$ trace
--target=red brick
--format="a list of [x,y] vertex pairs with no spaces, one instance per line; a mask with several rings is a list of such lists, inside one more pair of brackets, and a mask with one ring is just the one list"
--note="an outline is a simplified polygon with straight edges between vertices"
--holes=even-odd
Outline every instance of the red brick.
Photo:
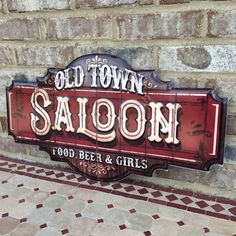
[[69,64],[74,58],[74,48],[71,46],[60,46],[56,47],[24,47],[16,48],[17,62],[20,65],[32,65],[36,66],[38,65],[51,66],[55,67],[56,66],[65,66]]
[[212,11],[208,13],[208,36],[213,37],[231,37],[235,38],[236,36],[236,10],[231,10],[233,11]]
[[32,19],[27,18],[23,19],[1,19],[0,22],[0,39],[3,40],[31,40],[42,39],[42,35],[43,29],[42,31],[43,24],[42,20],[38,19]]
[[49,20],[48,23],[48,39],[56,40],[59,39],[83,39],[106,38],[112,38],[112,20],[110,16],[98,16],[94,18],[83,17],[79,17],[63,18],[65,19],[59,18],[54,18]]
[[191,38],[200,37],[203,14],[201,11],[187,11],[185,12],[174,12],[158,14],[149,14],[143,15],[139,14],[133,15],[120,16],[117,20],[119,28],[120,38],[133,40],[138,39],[164,39],[187,38]]
[[58,10],[65,9],[69,9],[69,0],[52,0],[48,1],[40,0],[29,0],[31,1],[25,0],[8,0],[8,7],[9,11],[25,12],[28,11],[34,11],[49,10],[54,9]]
[[153,3],[153,0],[121,0],[123,1],[112,0],[106,1],[108,0],[92,0],[88,1],[80,0],[76,0],[76,8],[85,8],[83,7],[96,8],[112,7],[125,6],[131,6],[144,5],[148,5]]

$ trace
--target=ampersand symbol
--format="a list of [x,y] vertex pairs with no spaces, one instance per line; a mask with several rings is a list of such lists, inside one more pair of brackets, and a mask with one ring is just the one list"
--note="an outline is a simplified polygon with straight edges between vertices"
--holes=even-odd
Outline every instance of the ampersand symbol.
[[107,155],[105,161],[107,164],[112,164],[112,159],[110,155]]

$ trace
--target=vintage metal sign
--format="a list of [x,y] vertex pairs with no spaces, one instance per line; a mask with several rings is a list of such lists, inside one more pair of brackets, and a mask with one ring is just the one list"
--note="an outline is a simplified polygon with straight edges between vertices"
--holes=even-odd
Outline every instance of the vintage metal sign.
[[150,176],[156,168],[167,168],[169,164],[206,170],[214,163],[223,163],[223,154],[226,112],[226,99],[219,98],[211,89],[179,89],[171,88],[171,84],[158,79],[154,72],[149,70],[135,71],[123,60],[114,56],[101,54],[83,56],[74,60],[66,69],[49,69],[47,75],[42,78],[38,78],[36,83],[22,82],[15,81],[7,90],[7,99],[9,134],[13,135],[17,142],[36,144],[49,153],[52,159],[58,161],[66,161],[80,173],[93,179],[108,181],[121,179],[131,173],[135,173]]

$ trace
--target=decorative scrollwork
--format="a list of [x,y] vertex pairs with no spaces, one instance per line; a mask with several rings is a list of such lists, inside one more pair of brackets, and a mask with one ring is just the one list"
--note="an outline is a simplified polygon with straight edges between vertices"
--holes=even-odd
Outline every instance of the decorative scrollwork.
[[81,161],[80,164],[80,166],[86,167],[88,172],[91,174],[97,175],[101,175],[101,174],[105,175],[110,171],[116,171],[116,168],[110,165],[108,165],[104,166],[103,164],[99,163],[92,163],[84,161]]
[[153,89],[158,87],[158,85],[153,83],[152,82],[147,80],[146,78],[143,83],[144,86],[148,89]]
[[106,64],[107,63],[107,59],[103,59],[99,57],[96,55],[95,57],[91,59],[87,59],[86,62],[88,64]]
[[55,76],[56,75],[52,75],[51,78],[50,76],[46,82],[47,85],[53,85],[54,84]]

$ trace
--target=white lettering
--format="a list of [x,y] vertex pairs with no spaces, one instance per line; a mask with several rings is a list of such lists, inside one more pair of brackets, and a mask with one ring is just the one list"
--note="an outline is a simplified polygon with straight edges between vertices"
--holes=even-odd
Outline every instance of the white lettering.
[[43,100],[43,107],[46,108],[51,104],[48,94],[45,90],[41,89],[35,89],[31,97],[31,104],[36,113],[42,117],[44,124],[45,125],[41,128],[37,127],[37,123],[40,119],[38,116],[33,113],[30,113],[31,119],[31,127],[34,133],[41,136],[45,135],[50,131],[51,123],[50,118],[47,112],[39,105],[38,101],[38,97],[41,97]]
[[96,89],[97,85],[97,69],[99,65],[95,64],[89,64],[88,66],[88,70],[89,72],[92,68],[92,75],[91,73],[92,80],[91,87],[95,87]]
[[[139,102],[135,100],[128,100],[123,102],[120,108],[119,120],[120,124],[120,131],[122,135],[126,138],[130,140],[136,140],[140,138],[144,133],[145,129],[146,118],[145,117],[145,110],[142,104]],[[133,108],[136,110],[137,114],[136,123],[137,123],[137,127],[135,131],[132,131],[132,132],[127,129],[127,122],[128,118],[127,117],[127,113],[128,109],[130,109]]]
[[[84,82],[84,77],[85,77],[83,69],[81,66],[75,66],[77,67],[73,67],[74,73],[74,78],[75,88],[78,88],[82,86]],[[79,74],[78,72],[79,70]]]
[[[114,105],[107,99],[98,99],[95,103],[93,107],[92,117],[93,121],[93,124],[97,124],[94,126],[100,131],[101,131],[105,132],[110,130],[114,127],[115,123],[115,118],[116,118]],[[107,118],[107,122],[105,124],[101,123],[100,119],[101,115],[100,110],[101,107],[106,107],[107,111],[106,118]]]
[[[87,65],[87,71],[90,72],[91,80],[90,88],[97,88],[100,84],[102,88],[107,88],[111,87],[115,90],[129,91],[129,92],[138,94],[143,95],[143,82],[144,76],[134,71],[126,69],[120,70],[117,66],[105,64],[101,65],[102,64],[96,64],[92,63]],[[81,65],[76,66],[68,68],[62,71],[57,72],[55,78],[55,86],[57,90],[77,88],[81,87],[83,85],[85,76],[83,68]]]
[[111,72],[111,68],[107,65],[103,65],[100,70],[100,78],[101,86],[104,88],[108,88],[110,86],[111,82],[111,76],[112,78]]
[[164,106],[162,103],[158,102],[159,103],[150,102],[149,105],[151,107],[152,111],[151,120],[150,119],[151,127],[151,135],[147,138],[151,141],[161,142],[163,140],[160,136],[160,131],[165,134],[167,133],[169,137],[165,138],[165,142],[169,144],[170,143],[177,144],[180,142],[177,138],[177,127],[179,123],[177,119],[177,115],[178,111],[181,107],[181,105],[177,103],[175,104],[170,103],[166,104],[166,106],[169,110],[169,117],[168,122],[166,119],[161,110]]
[[[77,97],[78,109],[78,121],[74,120],[74,124],[78,124],[75,130],[73,126],[72,119],[72,114],[70,110],[70,101],[69,97],[65,97],[57,96],[57,106],[55,114],[54,126],[51,129],[60,131],[64,128],[66,132],[75,132],[79,134],[83,134],[92,139],[102,143],[112,142],[116,136],[116,129],[118,129],[123,137],[129,140],[138,140],[145,134],[147,118],[150,116],[149,120],[150,124],[147,128],[148,140],[152,142],[159,142],[164,141],[169,144],[179,144],[180,141],[177,136],[179,123],[178,118],[178,112],[182,106],[178,103],[168,103],[165,105],[160,102],[151,102],[148,104],[149,108],[147,108],[140,102],[136,100],[126,100],[121,103],[118,114],[116,114],[116,110],[114,105],[108,98],[100,98],[91,104],[92,108],[91,114],[88,114],[87,106],[88,98]],[[34,133],[41,136],[48,134],[51,127],[51,122],[50,117],[45,108],[47,108],[51,103],[47,91],[42,89],[36,89],[31,96],[31,105],[35,112],[30,113],[31,121],[31,127]],[[95,128],[88,128],[88,119],[90,123]],[[119,120],[115,129],[116,119]],[[150,114],[146,114],[150,109]],[[66,152],[65,155],[69,155]]]
[[[87,129],[86,124],[86,119],[87,115],[86,110],[86,105],[88,101],[88,99],[86,98],[77,98],[77,102],[79,103],[79,111],[78,115],[79,119],[79,128],[77,129],[77,133],[81,133],[86,135],[91,138],[100,142],[110,142],[114,140],[115,138],[115,133],[114,129],[111,133],[107,134],[100,134]],[[97,122],[95,121],[97,120],[93,119],[93,125],[96,127]],[[96,102],[93,106],[95,106]],[[112,126],[112,121],[111,124]],[[108,127],[109,128],[110,124]],[[102,123],[101,125],[103,125]]]
[[53,128],[54,129],[59,131],[63,130],[61,128],[61,123],[63,123],[66,125],[66,129],[64,129],[68,132],[74,132],[75,130],[72,125],[71,114],[70,109],[69,111],[69,106],[68,101],[69,103],[69,98],[67,97],[59,97],[61,96],[57,97],[58,104],[57,105],[57,109],[55,113],[55,124]]

